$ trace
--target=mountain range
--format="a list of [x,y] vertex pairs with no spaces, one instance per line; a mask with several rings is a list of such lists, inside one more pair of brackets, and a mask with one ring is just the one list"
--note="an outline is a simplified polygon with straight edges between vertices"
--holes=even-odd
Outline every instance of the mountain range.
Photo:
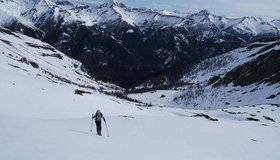
[[197,13],[182,13],[163,10],[154,10],[142,8],[132,8],[125,5],[114,0],[103,4],[86,4],[70,1],[34,0],[0,0],[0,8],[1,6],[0,14],[1,26],[41,40],[48,43],[73,58],[80,61],[90,74],[98,79],[115,83],[126,87],[133,86],[158,75],[176,71],[181,74],[182,69],[191,66],[200,61],[226,52],[240,47],[248,43],[263,40],[271,39],[279,37],[280,31],[279,20],[267,21],[257,17],[228,18],[211,14],[207,10],[203,10]]

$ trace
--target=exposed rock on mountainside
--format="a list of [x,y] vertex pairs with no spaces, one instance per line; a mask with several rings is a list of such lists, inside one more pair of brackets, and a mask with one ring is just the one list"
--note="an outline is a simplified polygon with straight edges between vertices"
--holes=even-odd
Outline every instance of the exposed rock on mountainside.
[[215,86],[218,86],[218,84],[229,85],[227,84],[232,83],[235,85],[243,86],[247,86],[256,83],[265,83],[272,84],[279,83],[280,81],[280,51],[278,50],[272,50],[267,53],[258,57],[255,59],[251,61],[237,67],[233,70],[226,74],[224,78],[219,81]]

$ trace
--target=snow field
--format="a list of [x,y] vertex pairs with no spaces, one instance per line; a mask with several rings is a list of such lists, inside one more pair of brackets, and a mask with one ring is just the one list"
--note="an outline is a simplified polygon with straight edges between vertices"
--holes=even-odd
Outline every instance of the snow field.
[[117,116],[106,116],[110,135],[108,138],[106,130],[103,122],[103,135],[102,137],[90,132],[90,117],[54,120],[38,119],[22,117],[6,116],[1,115],[1,132],[0,159],[20,159],[24,160],[37,159],[45,160],[54,159],[66,159],[70,160],[85,159],[102,159],[106,160],[115,159],[145,159],[149,160],[156,159],[175,159],[179,160],[188,159],[198,160],[203,159],[227,159],[231,160],[238,159],[265,159],[276,160],[280,155],[277,148],[280,144],[279,135],[280,131],[278,127],[268,126],[261,126],[260,124],[253,122],[229,120],[224,120],[217,122],[212,122],[202,118],[171,116],[157,117],[159,116],[132,116],[135,118],[128,118]]

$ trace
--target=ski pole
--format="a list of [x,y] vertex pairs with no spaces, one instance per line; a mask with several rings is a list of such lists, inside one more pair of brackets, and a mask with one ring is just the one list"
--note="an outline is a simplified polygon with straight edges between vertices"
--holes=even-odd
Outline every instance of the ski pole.
[[108,138],[109,137],[109,133],[106,121],[105,122],[106,129],[107,133]]
[[93,120],[93,115],[92,113],[91,124],[91,130],[90,131],[92,132]]

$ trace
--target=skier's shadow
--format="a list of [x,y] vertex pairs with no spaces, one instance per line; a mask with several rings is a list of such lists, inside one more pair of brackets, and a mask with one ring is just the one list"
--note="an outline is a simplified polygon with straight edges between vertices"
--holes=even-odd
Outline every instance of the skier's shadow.
[[80,131],[78,130],[69,129],[67,130],[73,132],[83,134],[94,135],[90,132]]

